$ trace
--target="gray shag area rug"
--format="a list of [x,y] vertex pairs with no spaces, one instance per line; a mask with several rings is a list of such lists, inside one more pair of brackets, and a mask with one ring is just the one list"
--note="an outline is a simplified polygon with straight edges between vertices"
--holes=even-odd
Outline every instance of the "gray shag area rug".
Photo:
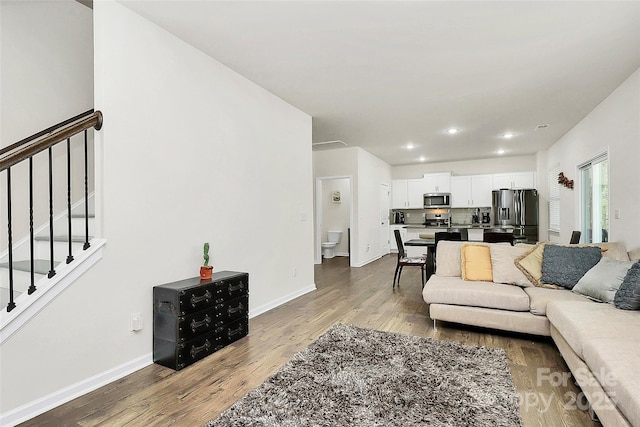
[[217,419],[207,422],[206,427],[239,426],[467,426],[521,426],[518,399],[512,380],[504,350],[469,346],[457,343],[336,324],[310,346],[294,355],[280,370],[225,411]]

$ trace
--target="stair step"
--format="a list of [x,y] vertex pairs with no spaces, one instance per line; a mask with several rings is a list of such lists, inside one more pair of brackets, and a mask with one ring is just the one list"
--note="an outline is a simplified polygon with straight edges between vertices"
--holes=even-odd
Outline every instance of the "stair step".
[[[6,288],[0,288],[0,310],[6,310],[6,308],[9,302],[9,290]],[[15,290],[14,291],[14,302],[17,297],[23,293]]]
[[[37,274],[47,275],[50,269],[50,261],[41,259],[35,259],[34,262],[34,272]],[[29,260],[25,260],[21,261],[14,261],[13,266],[14,270],[30,272],[31,271],[30,262]],[[9,268],[9,263],[0,263],[0,267],[5,268]],[[60,262],[54,261],[56,266]]]
[[[84,219],[85,217],[85,215],[83,214],[73,214],[72,213],[71,218],[80,218]],[[93,219],[95,218],[95,214],[89,213],[88,217],[89,219]]]
[[[69,240],[68,236],[64,235],[60,235],[56,236],[53,236],[53,241],[56,242],[68,242]],[[79,236],[75,235],[77,236],[71,236],[71,241],[77,243],[81,243],[85,242],[85,236]],[[38,236],[34,237],[35,242],[36,241],[50,241],[50,236],[48,235],[42,235],[44,236]],[[89,236],[89,240],[91,240],[93,236]]]

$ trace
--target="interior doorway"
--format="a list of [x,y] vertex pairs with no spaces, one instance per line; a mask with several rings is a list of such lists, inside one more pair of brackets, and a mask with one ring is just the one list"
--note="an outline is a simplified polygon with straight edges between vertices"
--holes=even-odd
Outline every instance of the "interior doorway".
[[340,242],[334,247],[335,256],[350,256],[350,235],[352,231],[353,193],[352,176],[346,176],[316,177],[315,230],[315,264],[321,264],[323,251],[322,243],[328,241],[328,231],[342,231]]

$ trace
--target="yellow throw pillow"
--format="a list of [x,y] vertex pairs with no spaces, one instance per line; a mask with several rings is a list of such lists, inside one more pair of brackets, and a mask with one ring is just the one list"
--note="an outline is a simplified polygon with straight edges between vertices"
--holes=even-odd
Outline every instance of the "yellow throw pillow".
[[483,244],[463,244],[461,251],[461,261],[462,279],[470,281],[486,281],[493,282],[492,269],[490,250],[488,246]]

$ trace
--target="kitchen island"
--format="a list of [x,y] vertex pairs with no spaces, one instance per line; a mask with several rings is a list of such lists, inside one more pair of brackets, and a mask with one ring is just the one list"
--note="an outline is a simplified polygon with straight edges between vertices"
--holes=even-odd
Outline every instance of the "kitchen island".
[[[416,239],[425,238],[433,238],[436,232],[445,232],[450,229],[459,228],[467,229],[468,235],[468,241],[472,241],[479,242],[483,241],[483,235],[485,230],[499,230],[509,233],[513,233],[513,226],[498,226],[486,224],[475,225],[471,224],[452,224],[449,226],[429,226],[417,223],[409,223],[407,224],[391,224],[390,246],[391,252],[397,253],[397,248],[395,244],[395,237],[392,235],[395,229],[400,230],[403,242]],[[415,247],[405,247],[408,256],[420,256],[424,254],[424,248]]]

